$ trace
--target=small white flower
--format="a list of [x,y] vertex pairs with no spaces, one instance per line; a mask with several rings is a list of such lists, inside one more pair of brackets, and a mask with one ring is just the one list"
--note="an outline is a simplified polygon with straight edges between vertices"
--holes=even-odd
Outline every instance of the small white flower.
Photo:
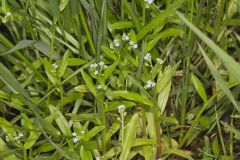
[[110,45],[110,49],[114,49],[114,44],[112,42]]
[[78,137],[74,137],[76,138],[73,138],[73,142],[76,143],[79,141]]
[[153,0],[145,0],[146,3],[151,4],[153,3]]
[[122,40],[124,41],[128,41],[129,40],[129,36],[124,33],[122,36]]
[[20,137],[16,136],[18,137],[14,137],[14,141],[15,139],[16,141],[20,139]]
[[53,63],[52,66],[53,67],[56,69],[58,68],[58,65],[55,63]]
[[94,63],[89,66],[92,68],[97,68],[98,66],[98,64],[96,63]]
[[7,135],[5,138],[8,143],[9,141],[9,137]]
[[96,157],[96,159],[94,160],[101,160],[101,158],[100,157]]
[[74,137],[78,136],[77,135],[76,132],[73,132],[72,135]]
[[105,70],[107,68],[109,67],[106,65],[104,65]]
[[125,109],[125,106],[126,105],[122,104],[117,107],[119,109],[117,110],[121,110]]
[[22,135],[21,131],[18,135],[19,138],[23,137],[23,133]]
[[160,58],[156,58],[156,59],[159,64],[163,64],[165,62]]
[[100,66],[104,66],[104,61],[103,63],[102,61],[97,64]]
[[99,73],[96,69],[94,72],[95,75],[98,75]]
[[115,47],[119,47],[121,43],[120,42],[118,39],[114,39],[114,43]]
[[100,89],[98,90],[102,89],[102,85],[97,85],[97,89]]
[[8,21],[6,17],[3,17],[2,20],[3,23],[6,23]]
[[133,47],[135,49],[139,48],[138,47],[138,44],[134,44]]
[[147,53],[144,57],[145,60],[150,60],[151,58],[151,54],[149,53]]
[[81,134],[84,134],[86,132],[83,130],[82,129]]
[[157,86],[156,85],[155,81],[154,83],[153,81],[151,85],[153,86],[151,87],[153,87]]
[[135,44],[132,40],[128,42],[130,43],[129,44],[132,46]]
[[12,16],[11,12],[7,12],[6,14],[7,18],[8,16]]
[[151,81],[152,80],[149,80],[145,83],[147,83],[146,85],[146,89],[147,88],[155,87],[156,85],[156,83]]

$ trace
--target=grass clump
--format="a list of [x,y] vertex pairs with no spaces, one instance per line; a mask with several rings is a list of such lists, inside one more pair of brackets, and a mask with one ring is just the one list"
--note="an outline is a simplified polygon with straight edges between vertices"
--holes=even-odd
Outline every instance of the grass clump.
[[88,0],[2,0],[0,10],[1,21],[0,44],[0,128],[0,156],[7,160],[28,159],[79,159],[83,160],[100,159],[140,160],[167,159],[222,159],[229,160],[238,158],[240,149],[238,145],[240,139],[239,124],[239,85],[240,81],[239,48],[239,16],[240,4],[239,0],[222,1],[166,0],[159,1],[145,0]]

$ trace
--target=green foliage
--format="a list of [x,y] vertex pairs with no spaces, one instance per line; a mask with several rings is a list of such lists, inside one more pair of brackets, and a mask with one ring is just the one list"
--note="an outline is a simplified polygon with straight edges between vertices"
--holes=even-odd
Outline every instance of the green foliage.
[[23,0],[16,1],[2,0],[0,3],[0,108],[0,156],[7,160],[28,159],[64,159],[97,160],[118,159],[122,160],[133,159],[144,159],[148,160],[159,159],[233,159],[238,157],[240,136],[239,127],[239,87],[240,82],[239,47],[239,32],[240,0],[215,0],[209,1],[179,0],[171,1],[129,0]]

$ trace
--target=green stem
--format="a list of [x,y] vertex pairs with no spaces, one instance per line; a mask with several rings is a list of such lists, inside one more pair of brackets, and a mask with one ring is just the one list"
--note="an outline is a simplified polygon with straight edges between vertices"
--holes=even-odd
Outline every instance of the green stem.
[[51,46],[49,55],[50,57],[50,63],[52,63],[53,55],[54,47],[55,37],[56,23],[53,24],[53,29],[51,39]]

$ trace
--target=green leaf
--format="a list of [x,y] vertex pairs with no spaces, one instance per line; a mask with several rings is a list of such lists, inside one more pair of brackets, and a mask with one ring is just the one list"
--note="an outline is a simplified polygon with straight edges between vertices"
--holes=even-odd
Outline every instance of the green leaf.
[[218,72],[216,68],[215,69],[214,65],[209,58],[205,52],[199,44],[200,49],[207,64],[210,70],[210,71],[212,74],[217,83],[222,90],[227,96],[233,104],[236,109],[240,112],[240,108],[237,103],[232,94],[225,81]]
[[27,149],[31,148],[34,145],[41,134],[40,130],[39,132],[38,130],[33,124],[31,121],[27,116],[27,115],[22,113],[22,116],[24,124],[25,127],[30,130],[29,137],[28,135],[27,139],[24,144],[24,148]]
[[183,30],[175,28],[169,28],[171,29],[167,29],[160,33],[155,36],[154,37],[153,39],[148,42],[146,48],[144,52],[147,53],[152,50],[152,49],[157,43],[160,39],[172,36],[182,35],[184,33]]
[[124,138],[122,144],[122,151],[120,156],[120,160],[127,160],[127,158],[134,143],[134,141],[136,137],[137,126],[138,118],[138,114],[134,114],[136,115],[133,115],[130,121],[127,125],[125,129],[124,130]]
[[158,99],[157,104],[158,102],[158,106],[160,109],[160,114],[163,114],[165,110],[166,105],[168,101],[169,96],[171,87],[171,80],[170,80],[163,89],[159,92]]
[[117,117],[114,122],[113,122],[111,126],[108,130],[106,136],[106,142],[108,142],[111,138],[111,136],[119,130],[121,125],[121,122]]
[[52,16],[54,21],[54,23],[56,23],[60,16],[59,3],[59,1],[52,0],[48,0],[48,3],[46,3],[46,7],[47,7],[49,12]]
[[150,32],[155,28],[159,26],[159,24],[160,24],[164,23],[166,19],[180,7],[181,7],[183,3],[186,0],[176,0],[178,1],[174,1],[174,3],[165,10],[157,15],[157,17],[151,20],[151,22],[146,25],[146,26],[141,29],[141,30],[137,35],[137,41],[139,41]]
[[10,150],[7,145],[2,139],[1,137],[0,140],[0,158],[1,156],[3,160],[18,160],[17,157],[13,154],[16,153],[17,150],[16,149]]
[[71,131],[67,120],[66,119],[58,109],[52,105],[49,105],[49,108],[51,113],[55,113],[55,111],[58,115],[58,116],[55,120],[58,126],[64,135],[68,137],[71,137]]
[[115,61],[119,60],[118,59],[117,55],[114,53],[116,52],[114,52],[107,47],[105,46],[101,46],[102,51],[109,57]]
[[69,2],[69,0],[61,0],[59,6],[59,10],[62,11],[63,11],[68,4]]
[[23,49],[31,45],[37,41],[34,40],[23,40],[21,41],[16,45],[8,51],[4,53],[0,54],[0,56],[6,55],[19,50],[22,49]]
[[95,98],[99,97],[97,95],[97,91],[96,87],[93,82],[90,76],[88,76],[82,69],[81,74],[88,88],[95,97]]
[[92,157],[87,154],[83,146],[81,146],[80,151],[80,159],[83,160],[92,160]]
[[219,149],[218,140],[217,136],[216,136],[213,142],[212,146],[212,150],[214,154],[214,155],[218,156],[219,154]]
[[105,69],[104,72],[104,78],[105,80],[111,76],[113,72],[116,68],[118,66],[118,62],[119,61],[115,62],[109,66],[107,66],[109,67]]
[[116,30],[114,29],[119,29],[119,30],[127,28],[133,28],[134,26],[132,22],[130,21],[120,21],[113,23],[109,25],[108,24],[109,29]]
[[64,54],[64,56],[63,56],[59,70],[59,75],[61,78],[64,74],[66,70],[68,65],[69,55],[70,51],[68,49]]
[[97,126],[95,127],[89,131],[87,133],[84,137],[84,140],[87,141],[94,137],[95,136],[106,127],[104,126]]
[[149,99],[138,94],[133,92],[123,91],[113,91],[112,94],[114,97],[119,96],[126,99],[141,103],[152,107],[153,106],[154,106],[151,100],[149,100]]
[[157,88],[157,92],[161,92],[167,85],[171,79],[174,75],[177,69],[180,64],[180,62],[178,62],[178,63],[173,66],[174,67],[168,66],[166,67],[163,73],[158,79]]
[[207,96],[203,85],[199,79],[193,74],[192,75],[192,80],[197,91],[200,96],[205,103],[207,100]]
[[163,154],[174,154],[187,159],[189,160],[193,160],[193,159],[186,151],[177,149],[168,149],[162,152],[164,153],[161,154],[165,155]]

